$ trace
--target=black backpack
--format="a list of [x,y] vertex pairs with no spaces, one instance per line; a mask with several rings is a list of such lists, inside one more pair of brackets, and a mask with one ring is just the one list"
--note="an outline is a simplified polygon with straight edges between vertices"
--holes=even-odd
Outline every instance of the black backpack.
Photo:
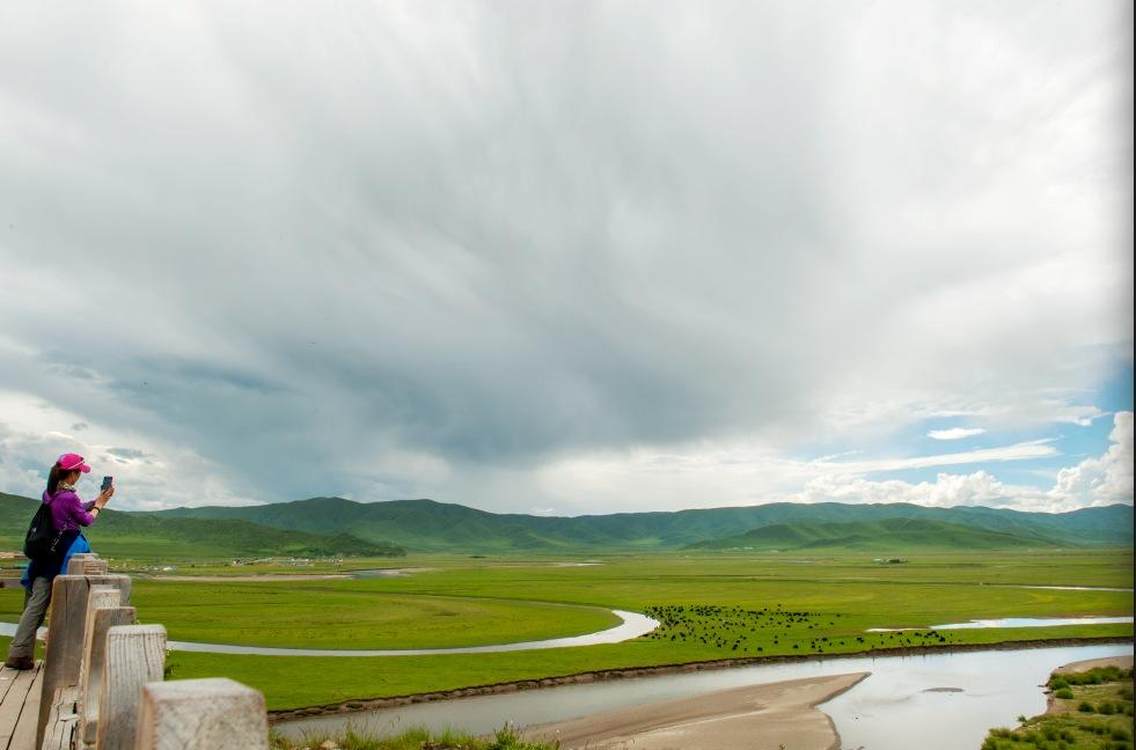
[[27,558],[34,560],[50,559],[65,554],[67,547],[60,549],[65,532],[55,530],[49,502],[42,502],[31,522],[25,538],[24,553]]

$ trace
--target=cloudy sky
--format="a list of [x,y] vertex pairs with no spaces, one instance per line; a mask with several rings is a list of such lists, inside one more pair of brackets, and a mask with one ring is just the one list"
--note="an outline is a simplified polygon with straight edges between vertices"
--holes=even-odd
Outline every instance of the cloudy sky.
[[567,514],[759,503],[774,500],[983,504],[1051,511],[1133,500],[1132,23],[1130,2],[528,2],[0,3],[0,490],[39,496],[47,467],[61,451],[82,452],[94,465],[89,492],[104,472],[118,477],[120,508],[265,502],[333,493],[362,500],[431,497],[493,510]]

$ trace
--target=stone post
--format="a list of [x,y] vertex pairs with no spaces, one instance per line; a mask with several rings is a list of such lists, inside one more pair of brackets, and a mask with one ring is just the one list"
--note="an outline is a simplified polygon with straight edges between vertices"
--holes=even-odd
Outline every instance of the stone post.
[[81,670],[86,622],[86,612],[90,588],[97,585],[105,585],[119,589],[122,603],[128,601],[132,581],[127,575],[60,575],[54,579],[46,645],[37,729],[36,747],[42,746],[45,726],[58,689],[78,685]]
[[212,678],[151,683],[144,686],[134,750],[268,750],[268,725],[264,698],[260,692],[227,678]]
[[66,575],[102,575],[108,573],[108,565],[106,561],[98,558],[90,553],[81,553],[72,556],[69,560]]
[[143,685],[147,683],[160,682],[163,678],[167,637],[165,628],[160,625],[118,625],[107,630],[104,666],[102,672],[95,747],[99,750],[134,750]]
[[78,709],[79,717],[79,742],[88,744],[95,741],[95,729],[99,715],[100,690],[105,658],[107,631],[114,626],[134,624],[135,618],[135,608],[121,606],[121,591],[112,587],[100,585],[91,587],[87,612],[87,623],[84,635],[84,654],[80,672]]

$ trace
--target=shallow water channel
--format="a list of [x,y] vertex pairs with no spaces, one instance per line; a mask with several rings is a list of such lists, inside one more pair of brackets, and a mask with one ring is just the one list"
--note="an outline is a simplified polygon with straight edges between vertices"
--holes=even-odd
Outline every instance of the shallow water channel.
[[949,750],[977,748],[989,727],[1013,725],[1018,714],[1035,715],[1045,710],[1045,698],[1040,687],[1054,668],[1074,661],[1133,653],[1131,645],[1119,644],[896,656],[835,658],[629,679],[427,703],[379,711],[301,719],[277,724],[277,730],[296,738],[307,732],[335,732],[350,726],[363,731],[388,732],[422,725],[438,731],[451,727],[473,732],[488,732],[510,721],[524,726],[590,715],[600,712],[749,685],[852,672],[871,672],[870,678],[820,707],[832,717],[846,750]]
[[[491,653],[535,650],[619,643],[645,635],[659,626],[658,621],[639,613],[617,610],[610,611],[621,620],[620,624],[604,630],[582,635],[479,646],[395,649],[329,649],[266,647],[248,645],[169,641],[167,645],[168,650],[245,655],[280,656],[308,656],[341,658],[419,656],[428,655]],[[16,623],[0,622],[0,635],[13,636],[18,628]],[[45,638],[47,630],[42,626],[36,634],[41,641]]]
[[479,646],[409,649],[331,649],[283,648],[173,641],[168,643],[170,650],[215,653],[246,654],[273,656],[313,656],[342,658],[363,657],[388,657],[457,654],[491,653],[536,650],[618,643],[639,637],[654,630],[659,625],[658,621],[638,613],[619,610],[610,610],[621,620],[620,624],[598,632],[574,636]]
[[1051,618],[1003,618],[972,620],[967,622],[932,625],[927,628],[906,627],[902,628],[869,628],[865,632],[892,632],[915,631],[930,629],[935,630],[984,629],[991,628],[1019,628],[1098,624],[1121,624],[1133,622],[1133,617],[1129,616],[1107,617],[1091,617]]

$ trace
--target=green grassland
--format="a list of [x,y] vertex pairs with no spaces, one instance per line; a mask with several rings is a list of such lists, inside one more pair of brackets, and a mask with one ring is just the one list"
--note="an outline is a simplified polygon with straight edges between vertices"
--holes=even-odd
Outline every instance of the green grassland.
[[606,629],[620,622],[608,609],[531,601],[393,593],[384,589],[381,581],[300,581],[285,583],[193,583],[138,580],[133,588],[132,601],[145,621],[163,623],[174,640],[284,647],[341,649],[399,649],[473,646],[576,635]]
[[464,733],[452,731],[435,734],[423,729],[413,729],[386,736],[371,735],[350,730],[340,735],[328,735],[314,734],[297,741],[274,733],[270,738],[270,750],[299,750],[324,747],[329,743],[340,750],[558,750],[559,743],[535,742],[527,740],[510,727],[504,727],[489,737],[476,737]]
[[998,728],[990,731],[982,746],[983,750],[1131,750],[1133,737],[1133,672],[1115,667],[1100,667],[1076,673],[1052,675],[1047,684],[1053,692],[1052,704],[1048,713],[1025,720],[1016,728]]
[[[1131,624],[957,631],[865,634],[869,627],[917,627],[976,618],[1011,616],[1132,615],[1132,592],[1017,588],[1022,585],[1132,586],[1132,550],[1047,550],[1030,552],[912,553],[905,564],[880,564],[861,551],[827,551],[823,554],[775,554],[669,553],[603,556],[600,566],[557,567],[558,558],[411,556],[399,564],[425,569],[402,577],[319,581],[183,582],[136,579],[134,598],[142,621],[164,623],[175,640],[344,648],[472,645],[571,634],[608,626],[611,615],[594,607],[655,612],[665,624],[654,635],[619,644],[524,652],[371,658],[242,656],[173,652],[174,677],[228,676],[262,689],[273,709],[441,690],[598,670],[744,657],[851,653],[911,646],[931,646],[1082,637],[1132,637]],[[0,618],[13,622],[23,600],[17,591],[0,589]],[[240,567],[242,573],[278,571],[280,564]],[[344,570],[327,562],[326,570]]]

